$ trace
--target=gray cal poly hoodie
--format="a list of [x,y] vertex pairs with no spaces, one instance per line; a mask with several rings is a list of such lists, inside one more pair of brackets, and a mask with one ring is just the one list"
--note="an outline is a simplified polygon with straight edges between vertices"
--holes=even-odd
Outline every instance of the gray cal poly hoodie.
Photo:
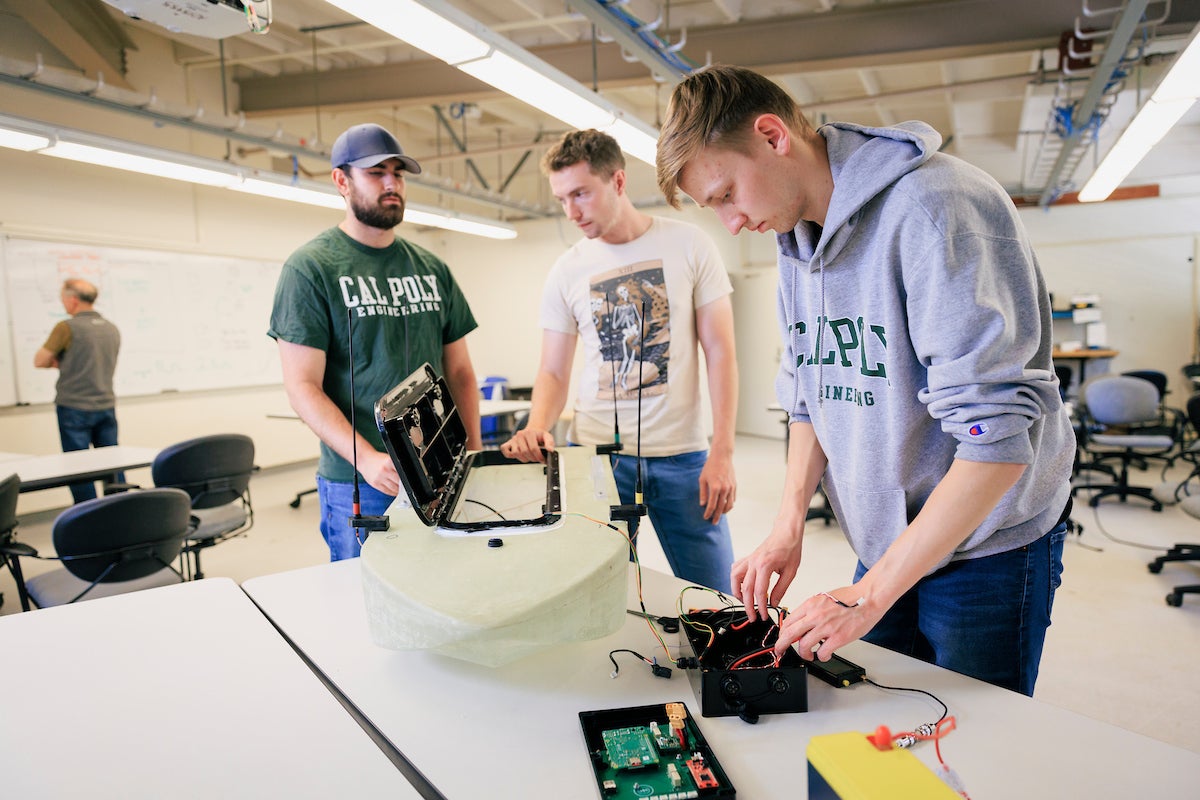
[[775,391],[793,421],[811,422],[830,463],[823,484],[850,543],[865,565],[871,567],[923,506],[954,460],[1029,464],[1028,469],[990,515],[952,554],[953,559],[981,557],[1027,545],[1051,529],[1067,503],[1076,440],[1053,373],[1049,295],[1010,198],[988,175],[962,161],[937,152],[941,137],[925,123],[909,122],[886,130],[839,123],[823,126],[835,186],[824,228],[802,220],[793,231],[778,235],[779,315],[785,348]]

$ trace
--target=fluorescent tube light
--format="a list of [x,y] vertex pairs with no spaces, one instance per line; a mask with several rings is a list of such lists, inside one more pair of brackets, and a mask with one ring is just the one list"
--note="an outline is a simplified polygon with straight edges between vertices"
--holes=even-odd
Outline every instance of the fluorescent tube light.
[[517,232],[512,226],[476,217],[437,211],[414,204],[407,204],[405,212],[405,221],[418,225],[430,225],[449,230],[496,239],[509,239],[516,238]]
[[484,57],[492,49],[491,45],[471,32],[474,21],[462,14],[454,21],[446,11],[427,8],[425,4],[411,0],[336,0],[331,3],[376,28],[383,30],[441,60],[452,64]]
[[[538,67],[528,65],[505,53],[493,52],[486,58],[457,65],[460,70],[536,108],[544,110],[573,127],[583,129],[592,128],[601,129],[611,126],[615,119],[614,111],[596,105],[591,98],[576,93],[563,79],[571,80],[564,75],[559,79],[540,71]],[[541,69],[548,69],[547,65],[542,65]]]
[[158,158],[143,156],[117,150],[59,140],[49,147],[40,151],[41,154],[159,177],[205,185],[228,188],[242,179],[235,173],[196,167]]
[[653,166],[658,133],[651,125],[624,114],[618,107],[583,85],[442,0],[326,0],[331,4],[526,103],[575,128],[595,128],[613,135],[626,153]]
[[[476,216],[447,211],[408,202],[405,209],[404,222],[416,225],[428,226],[496,239],[516,239],[517,232],[513,225]],[[259,177],[246,177],[244,181],[228,188],[258,195],[344,211],[345,202],[341,195],[315,181],[306,181],[302,184],[280,182]]]
[[[222,161],[149,147],[0,114],[0,147],[39,153],[84,163],[130,171],[151,176],[228,189],[278,199],[309,204],[341,211],[346,203],[331,185],[314,181],[292,181],[282,176],[273,179],[270,175]],[[406,208],[405,222],[498,239],[514,239],[518,233],[512,225],[504,222],[410,203]]]
[[46,136],[27,133],[20,131],[0,128],[0,147],[29,151],[44,149],[50,145],[50,139]]
[[278,183],[257,178],[247,178],[240,183],[230,186],[234,190],[267,197],[319,206],[344,211],[345,203],[341,195],[293,185]]
[[1138,111],[1078,194],[1079,202],[1094,202],[1106,199],[1148,153],[1188,111],[1200,95],[1200,27],[1198,25],[1149,99]]

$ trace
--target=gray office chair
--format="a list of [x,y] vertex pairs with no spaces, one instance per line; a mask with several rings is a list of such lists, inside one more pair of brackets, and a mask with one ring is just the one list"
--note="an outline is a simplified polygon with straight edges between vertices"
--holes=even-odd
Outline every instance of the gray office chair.
[[1082,464],[1082,468],[1114,460],[1120,464],[1113,484],[1080,487],[1096,491],[1089,499],[1089,505],[1095,508],[1103,497],[1116,495],[1123,503],[1130,496],[1143,497],[1151,502],[1153,510],[1161,512],[1162,504],[1154,497],[1152,488],[1129,485],[1129,466],[1150,457],[1168,458],[1179,437],[1178,433],[1164,433],[1159,429],[1140,431],[1137,426],[1161,423],[1159,394],[1155,385],[1141,378],[1117,375],[1086,382],[1083,397],[1083,451],[1090,458]]
[[[71,506],[55,520],[52,531],[55,556],[43,556],[30,546],[14,542],[0,546],[0,554],[14,565],[23,610],[29,611],[32,605],[43,608],[183,582],[183,576],[172,564],[180,555],[189,529],[190,501],[186,493],[177,489],[152,489],[104,496]],[[19,565],[21,557],[61,561],[62,567],[25,579]]]

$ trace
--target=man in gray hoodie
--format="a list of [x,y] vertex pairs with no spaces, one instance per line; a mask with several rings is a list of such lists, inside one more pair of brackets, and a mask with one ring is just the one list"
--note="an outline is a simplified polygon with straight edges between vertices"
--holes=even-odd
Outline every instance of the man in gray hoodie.
[[778,315],[785,346],[776,386],[779,401],[791,416],[785,496],[771,533],[754,552],[734,564],[730,582],[749,613],[765,618],[797,575],[808,505],[821,480],[844,532],[860,561],[852,584],[820,592],[793,608],[781,628],[777,652],[796,642],[801,655],[826,660],[837,647],[861,638],[1019,692],[1032,695],[1055,590],[1059,584],[1075,442],[1053,370],[1049,294],[1011,200],[987,174],[938,150],[942,139],[929,126],[915,121],[884,130],[834,122],[815,131],[782,88],[751,70],[715,65],[688,76],[673,92],[658,146],[658,181],[667,200],[677,207],[679,190],[715,212],[729,231],[776,232],[779,273]]

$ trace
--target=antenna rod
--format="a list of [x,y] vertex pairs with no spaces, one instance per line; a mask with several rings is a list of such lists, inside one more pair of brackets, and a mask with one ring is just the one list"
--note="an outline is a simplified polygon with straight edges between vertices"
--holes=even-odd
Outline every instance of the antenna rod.
[[357,465],[356,391],[354,379],[355,371],[354,367],[352,326],[353,310],[348,306],[347,310],[350,401],[350,416],[352,440],[352,465],[353,477],[352,514],[349,519],[349,524],[354,528],[356,538],[361,546],[368,534],[362,536],[362,531],[389,530],[390,518],[385,515],[361,515],[359,476]]
[[639,335],[638,374],[637,432],[636,461],[636,474],[634,503],[610,506],[610,520],[624,520],[628,523],[646,515],[648,510],[643,501],[643,473],[640,453],[641,435],[641,407],[644,359],[644,343],[646,324],[646,307],[644,297],[641,303],[641,314]]
[[[596,447],[597,454],[609,454],[620,451],[624,448],[620,440],[618,408],[617,407],[616,382],[616,367],[614,362],[612,369],[612,395],[614,426],[614,442],[600,445]],[[613,305],[612,306],[610,293],[606,292],[606,302],[611,321]]]
[[354,366],[352,326],[353,314],[351,307],[347,307],[348,335],[348,348],[350,388],[350,417],[352,433],[352,457],[353,479],[352,512],[356,519],[361,516],[359,478],[357,467],[357,439],[356,416],[355,370]]
[[641,438],[642,406],[642,389],[644,381],[644,340],[646,325],[646,303],[643,297],[641,304],[641,315],[639,335],[639,342],[638,365],[639,369],[638,382],[637,415],[636,474],[635,497],[635,504],[641,506],[643,502],[642,461],[640,454]]

